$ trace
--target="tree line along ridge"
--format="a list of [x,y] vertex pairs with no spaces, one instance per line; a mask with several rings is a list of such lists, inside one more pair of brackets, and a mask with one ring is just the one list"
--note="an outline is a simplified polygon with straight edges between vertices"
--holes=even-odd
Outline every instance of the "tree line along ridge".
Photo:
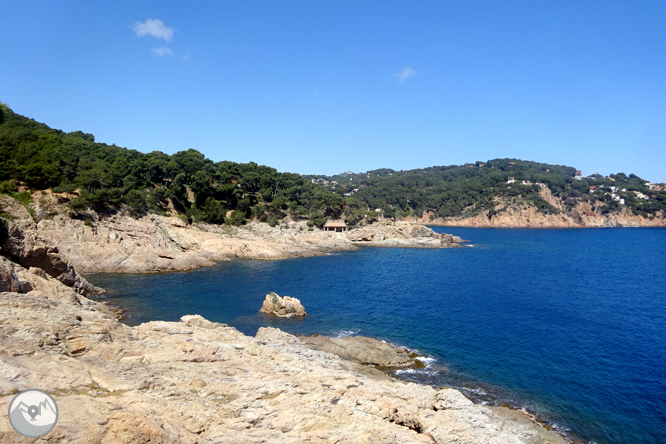
[[[498,159],[462,165],[440,166],[404,171],[381,169],[360,173],[349,172],[334,176],[303,175],[278,171],[274,168],[251,162],[212,161],[193,148],[170,155],[157,151],[147,153],[96,142],[93,135],[79,131],[66,133],[15,113],[0,102],[0,193],[10,194],[26,205],[30,193],[19,193],[19,185],[31,190],[51,189],[67,196],[72,218],[90,209],[100,212],[124,209],[136,218],[150,212],[160,214],[175,213],[191,221],[240,225],[252,218],[275,226],[287,217],[308,220],[308,225],[321,227],[328,218],[344,218],[349,225],[363,224],[380,217],[389,218],[419,217],[425,212],[440,218],[471,217],[483,212],[492,215],[512,206],[533,206],[545,214],[571,211],[581,201],[589,202],[603,214],[625,210],[649,218],[661,216],[666,208],[666,192],[663,186],[652,184],[632,174],[577,176],[575,168],[513,159]],[[552,206],[544,196],[544,187],[563,203],[558,207]]]

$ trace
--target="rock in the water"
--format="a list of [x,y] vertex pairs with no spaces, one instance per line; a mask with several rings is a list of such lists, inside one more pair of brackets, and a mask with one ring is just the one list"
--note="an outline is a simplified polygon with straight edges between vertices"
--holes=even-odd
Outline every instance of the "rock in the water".
[[283,317],[302,316],[306,316],[307,314],[299,299],[287,296],[281,297],[274,292],[267,295],[260,311],[266,313],[272,313]]
[[342,358],[361,363],[382,367],[402,367],[414,364],[415,359],[410,351],[373,338],[360,336],[356,336],[341,338],[330,338],[319,335],[299,337],[301,341],[307,344],[310,348],[335,354]]

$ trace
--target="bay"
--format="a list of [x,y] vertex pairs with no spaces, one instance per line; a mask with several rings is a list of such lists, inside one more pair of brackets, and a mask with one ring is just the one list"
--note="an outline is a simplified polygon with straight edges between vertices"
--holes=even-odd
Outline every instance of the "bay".
[[[252,336],[261,326],[274,326],[295,334],[321,334],[333,336],[356,334],[375,337],[414,349],[429,358],[424,370],[399,372],[398,377],[439,386],[453,385],[478,402],[524,408],[568,436],[578,440],[601,443],[666,443],[666,272],[666,230],[645,228],[562,230],[436,228],[472,240],[470,248],[436,250],[367,248],[312,258],[271,261],[238,260],[184,273],[136,275],[98,274],[86,276],[91,282],[108,290],[107,300],[128,310],[130,326],[152,320],[177,320],[185,314],[199,314],[210,320],[227,323]],[[266,294],[271,291],[299,298],[310,315],[303,320],[281,319],[257,313]]]

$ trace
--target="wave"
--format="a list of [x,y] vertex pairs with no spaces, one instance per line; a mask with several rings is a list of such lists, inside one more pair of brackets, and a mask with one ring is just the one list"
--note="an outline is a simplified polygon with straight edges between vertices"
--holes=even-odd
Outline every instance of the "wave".
[[343,338],[357,335],[361,330],[359,329],[354,329],[350,330],[347,330],[333,331],[333,337],[337,339],[339,339]]
[[395,371],[395,375],[398,376],[410,375],[413,376],[429,376],[436,375],[437,371],[426,367],[427,368],[415,368],[399,369]]
[[426,367],[426,368],[433,365],[433,364],[438,361],[435,358],[422,356],[418,356],[414,359],[416,359],[422,362]]

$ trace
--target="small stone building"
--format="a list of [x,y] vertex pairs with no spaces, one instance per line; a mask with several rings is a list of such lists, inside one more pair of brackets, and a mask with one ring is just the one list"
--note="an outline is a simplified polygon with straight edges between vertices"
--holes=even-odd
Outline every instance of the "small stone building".
[[328,220],[323,226],[323,230],[326,231],[343,232],[347,230],[347,227],[344,221],[340,220]]

